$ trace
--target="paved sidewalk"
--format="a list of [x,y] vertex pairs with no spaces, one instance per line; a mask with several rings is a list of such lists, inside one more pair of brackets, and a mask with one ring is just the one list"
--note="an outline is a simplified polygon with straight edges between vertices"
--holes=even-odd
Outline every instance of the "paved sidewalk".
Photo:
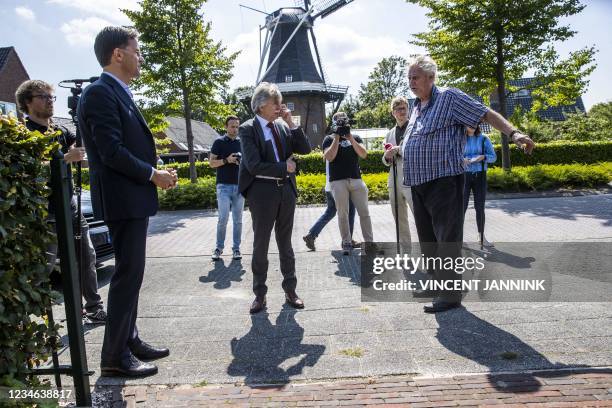
[[153,386],[130,386],[122,389],[115,387],[100,387],[97,391],[97,398],[105,400],[109,406],[116,407],[306,407],[342,406],[363,407],[499,407],[612,407],[612,369],[588,372],[559,371],[511,374],[477,375],[461,375],[445,378],[400,377],[368,378],[311,383],[300,383],[251,387],[247,386],[221,385],[184,386],[170,387],[165,385]]
[[[109,387],[142,387],[128,405],[157,406],[149,395],[167,395],[166,406],[179,406],[182,393],[193,395],[223,393],[249,398],[260,391],[254,389],[264,384],[288,385],[284,392],[295,392],[292,386],[319,387],[322,396],[345,379],[356,378],[355,388],[370,381],[385,382],[390,378],[456,378],[458,382],[465,374],[480,374],[482,380],[495,373],[580,368],[593,375],[599,369],[612,366],[612,310],[609,303],[495,303],[467,302],[464,308],[433,316],[424,314],[419,303],[361,303],[359,256],[344,257],[337,249],[340,241],[336,220],[329,224],[317,241],[317,252],[308,252],[301,238],[324,208],[297,208],[293,239],[298,270],[298,292],[306,302],[306,309],[297,311],[284,305],[276,246],[271,244],[268,312],[249,317],[248,308],[252,300],[250,264],[252,233],[249,212],[244,213],[243,261],[234,261],[226,254],[221,262],[214,263],[209,259],[214,247],[216,220],[215,212],[187,211],[161,213],[150,221],[147,268],[140,298],[138,322],[141,337],[154,345],[170,346],[172,355],[156,362],[160,374],[149,378],[124,380],[98,377],[103,327],[86,327],[85,336],[89,368],[96,371],[90,382],[99,390]],[[580,197],[498,200],[487,203],[487,239],[496,242],[612,241],[612,194]],[[370,205],[376,240],[393,240],[393,223],[389,205]],[[605,290],[611,282],[598,283],[585,276],[563,277],[571,285],[593,284]],[[106,299],[112,263],[107,263],[100,272],[102,297]],[[468,209],[465,241],[476,240],[473,208]],[[607,373],[602,380],[607,391],[612,387]],[[60,355],[62,364],[69,361],[66,347]],[[64,315],[63,307],[54,308],[58,320]],[[607,395],[598,387],[587,395]],[[208,387],[192,389],[195,384],[212,384]],[[563,392],[546,388],[552,384],[542,383],[543,390]],[[560,379],[568,379],[566,370]]]

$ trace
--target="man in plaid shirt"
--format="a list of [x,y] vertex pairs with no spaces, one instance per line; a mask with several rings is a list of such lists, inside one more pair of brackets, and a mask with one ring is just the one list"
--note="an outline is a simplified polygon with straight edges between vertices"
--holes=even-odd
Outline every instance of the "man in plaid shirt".
[[[408,75],[409,86],[417,98],[414,104],[403,147],[404,185],[411,187],[414,206],[415,221],[421,247],[425,256],[457,259],[461,254],[463,238],[463,195],[465,166],[463,160],[463,152],[466,141],[465,126],[475,128],[482,121],[488,122],[491,126],[507,135],[529,155],[535,146],[529,137],[517,130],[499,114],[455,88],[439,88],[434,85],[438,65],[428,56],[418,56],[409,64]],[[420,291],[417,295],[434,297],[432,304],[424,306],[425,312],[436,313],[461,306],[461,290],[443,290],[439,291]],[[437,281],[460,280],[461,276],[452,269],[440,268],[432,271]]]

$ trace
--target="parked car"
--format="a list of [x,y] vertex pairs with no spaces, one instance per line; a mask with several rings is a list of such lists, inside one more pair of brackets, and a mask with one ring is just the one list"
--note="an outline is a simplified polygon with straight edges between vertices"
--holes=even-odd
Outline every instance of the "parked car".
[[81,196],[81,211],[88,223],[89,229],[89,234],[95,249],[97,263],[101,263],[114,257],[114,250],[111,244],[111,240],[110,233],[107,226],[103,220],[95,220],[91,203],[90,191],[83,189]]

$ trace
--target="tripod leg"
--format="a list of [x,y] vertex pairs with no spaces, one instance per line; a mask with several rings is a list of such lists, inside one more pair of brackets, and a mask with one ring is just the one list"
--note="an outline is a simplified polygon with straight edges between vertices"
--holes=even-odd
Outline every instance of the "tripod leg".
[[[51,347],[52,345],[52,354],[51,352],[52,357],[53,369],[58,370],[59,368],[59,363],[58,354],[56,348],[57,337],[53,337]],[[54,375],[56,386],[58,389],[62,389],[61,378],[59,372],[55,370]],[[55,324],[52,310],[52,306],[50,305],[47,311],[48,318],[50,327]]]

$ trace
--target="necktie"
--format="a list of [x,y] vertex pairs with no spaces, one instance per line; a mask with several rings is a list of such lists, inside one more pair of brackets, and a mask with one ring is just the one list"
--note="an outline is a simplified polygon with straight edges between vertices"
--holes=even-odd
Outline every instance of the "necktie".
[[283,146],[280,139],[280,136],[277,131],[273,123],[269,122],[267,126],[272,132],[278,155],[279,161],[283,161],[285,157],[283,149]]

